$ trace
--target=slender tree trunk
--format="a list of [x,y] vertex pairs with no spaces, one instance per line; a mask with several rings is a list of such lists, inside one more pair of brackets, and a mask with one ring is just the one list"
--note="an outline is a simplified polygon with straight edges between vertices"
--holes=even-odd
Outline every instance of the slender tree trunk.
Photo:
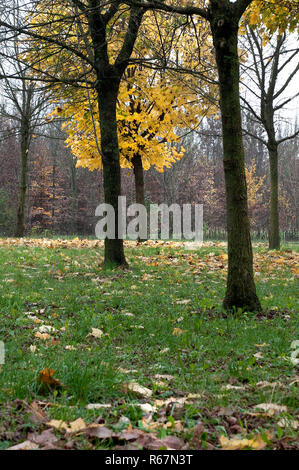
[[76,234],[78,230],[77,225],[78,204],[78,192],[77,183],[76,166],[75,162],[72,157],[71,162],[71,179],[72,199],[72,226],[71,228],[72,234]]
[[55,225],[54,220],[55,214],[56,194],[56,152],[54,151],[53,159],[52,174],[52,212],[51,216],[52,220],[52,230],[56,229],[55,228]]
[[219,11],[216,2],[212,2],[214,9],[210,17],[219,78],[220,96],[220,105],[222,117],[223,147],[224,157],[223,157],[225,177],[227,209],[228,255],[228,274],[226,295],[223,304],[226,309],[239,308],[254,311],[260,310],[261,306],[256,291],[253,274],[253,259],[248,212],[244,151],[242,136],[239,84],[238,33],[238,26],[239,18],[233,16],[233,4],[226,2],[227,8],[223,9],[223,3],[218,1]]
[[140,154],[136,154],[133,158],[132,161],[135,180],[136,203],[143,205],[145,205],[145,199],[144,178],[144,172],[142,164],[142,160]]
[[[142,164],[142,160],[141,156],[138,152],[133,158],[132,161],[134,174],[135,184],[136,203],[145,206],[145,189],[144,176],[144,172]],[[138,242],[142,242],[147,240],[145,239],[138,238]]]
[[269,237],[269,249],[279,249],[280,247],[279,217],[279,211],[278,188],[278,148],[277,144],[268,146],[269,153],[270,171],[270,214]]
[[119,216],[118,205],[118,198],[121,194],[121,177],[119,153],[116,113],[116,104],[120,78],[115,78],[111,77],[111,80],[106,80],[99,81],[98,95],[101,137],[101,147],[103,167],[104,185],[104,191],[105,203],[110,205],[114,208],[115,216],[115,239],[105,238],[105,248],[104,265],[127,266],[124,253],[123,240],[119,235],[118,216]]
[[27,182],[28,162],[29,140],[29,125],[27,121],[22,123],[21,134],[21,172],[19,192],[19,199],[17,215],[17,221],[15,235],[17,237],[23,237],[25,229],[24,223],[25,217],[25,208],[26,198]]

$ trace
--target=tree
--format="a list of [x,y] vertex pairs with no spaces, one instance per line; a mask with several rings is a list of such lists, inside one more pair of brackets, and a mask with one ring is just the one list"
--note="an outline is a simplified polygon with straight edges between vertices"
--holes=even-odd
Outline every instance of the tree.
[[[0,111],[1,115],[9,119],[14,123],[14,128],[10,130],[18,136],[20,145],[21,163],[21,172],[19,186],[19,198],[16,223],[15,236],[19,237],[23,237],[25,228],[24,224],[27,186],[28,161],[30,146],[34,132],[38,128],[44,125],[43,117],[49,98],[49,93],[40,87],[36,83],[26,80],[26,73],[24,67],[19,59],[22,51],[20,43],[15,36],[11,39],[6,41],[4,50],[6,56],[5,60],[0,62],[0,72],[3,77],[1,87],[3,90],[3,96],[6,101],[5,105],[1,105]],[[22,23],[22,19],[17,8],[12,13],[14,23],[20,26]],[[9,69],[10,75],[5,74],[5,69]]]
[[[252,0],[238,0],[232,4],[229,0],[210,0],[208,7],[204,8],[193,6],[193,2],[184,2],[185,6],[178,6],[173,1],[171,5],[160,2],[153,2],[148,4],[148,8],[158,9],[169,12],[186,15],[198,15],[205,19],[209,22],[212,34],[219,80],[220,106],[222,118],[223,156],[226,190],[227,213],[228,251],[228,274],[226,295],[223,304],[226,309],[239,308],[254,311],[262,309],[257,295],[253,275],[253,259],[248,212],[244,154],[242,136],[241,113],[239,87],[238,31],[240,19]],[[132,1],[127,3],[136,5],[141,3]]]
[[[245,78],[244,87],[248,93],[242,98],[245,109],[251,113],[253,119],[262,124],[267,137],[252,135],[268,148],[270,167],[270,214],[269,237],[269,249],[280,249],[279,210],[279,185],[278,162],[278,148],[281,143],[293,138],[299,134],[299,130],[290,133],[282,137],[278,136],[278,115],[299,93],[289,96],[285,95],[289,86],[295,78],[299,68],[297,59],[299,50],[288,43],[286,33],[279,34],[266,44],[259,32],[251,27],[247,27],[247,49],[249,63],[242,64]],[[255,103],[258,99],[259,110],[251,99],[253,96]],[[280,78],[287,73],[287,78],[283,79]],[[250,76],[250,81],[246,80],[246,75]]]
[[[121,79],[129,63],[145,10],[143,7],[125,7],[122,1],[101,2],[97,0],[48,1],[40,0],[33,3],[34,8],[29,13],[28,18],[29,24],[21,28],[10,23],[1,21],[1,26],[13,32],[21,32],[26,38],[31,40],[31,51],[35,50],[39,56],[38,61],[28,64],[34,74],[42,74],[44,81],[91,86],[95,90],[99,111],[100,142],[103,165],[105,202],[113,207],[115,215],[116,227],[116,237],[113,239],[105,238],[105,264],[110,265],[127,266],[124,253],[123,242],[119,225],[118,197],[121,193],[121,187],[119,153],[116,114],[117,100]],[[64,67],[48,70],[42,66],[43,60],[51,55],[57,55],[60,51],[64,52],[63,57],[68,57],[63,65],[70,65],[71,77]],[[110,46],[116,36],[118,36],[115,51],[111,53]],[[95,79],[92,84],[88,83],[88,77],[90,72],[94,73]],[[79,72],[76,68],[78,59],[82,61],[83,71]],[[81,29],[82,23],[86,30]]]
[[[187,76],[169,71],[166,62],[171,54],[181,66],[188,61],[184,56],[188,47],[200,46],[207,62],[211,57],[211,42],[205,27],[194,37],[185,31],[182,54],[182,44],[176,49],[177,36],[183,35],[181,31],[173,27],[172,23],[159,15],[147,15],[141,26],[141,36],[137,41],[130,61],[135,63],[128,67],[122,78],[117,103],[117,117],[121,168],[133,168],[135,179],[136,201],[140,204],[145,204],[143,169],[148,170],[152,164],[160,172],[182,157],[184,150],[180,145],[182,130],[196,128],[203,117],[217,112],[217,108],[210,100],[216,101],[216,88],[213,82],[213,75],[209,69],[210,80],[208,84],[191,75]],[[84,100],[81,90],[73,90],[71,94],[63,86],[55,90],[59,104],[53,114],[63,116],[66,120],[65,128],[68,134],[67,143],[78,160],[77,165],[92,169],[102,169],[102,157],[99,148],[100,141],[98,121],[99,111],[94,91],[87,92]],[[145,61],[145,54],[149,63],[154,58],[161,57],[161,67],[153,71]],[[170,38],[161,45],[160,36],[171,30]],[[195,59],[191,55],[188,60],[190,68]],[[53,59],[49,57],[50,66]],[[205,71],[203,64],[201,72]]]

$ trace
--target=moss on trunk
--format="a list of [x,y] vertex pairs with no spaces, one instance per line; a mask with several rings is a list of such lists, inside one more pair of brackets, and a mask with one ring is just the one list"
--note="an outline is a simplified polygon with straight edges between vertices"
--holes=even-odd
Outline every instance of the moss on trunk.
[[101,136],[101,147],[103,167],[104,185],[104,191],[105,203],[110,205],[114,208],[115,216],[115,239],[105,239],[105,249],[104,264],[109,266],[114,265],[126,267],[127,263],[125,257],[122,237],[119,238],[118,215],[118,198],[121,194],[121,177],[119,153],[116,112],[116,104],[119,86],[119,78],[110,77],[109,86],[107,86],[107,79],[101,83],[99,81],[98,95]]
[[248,212],[244,152],[242,137],[241,115],[239,89],[238,29],[239,18],[234,12],[234,5],[229,2],[213,2],[210,18],[210,22],[213,36],[219,78],[220,98],[220,104],[222,119],[223,145],[223,157],[226,191],[227,213],[228,249],[228,273],[226,294],[223,304],[226,309],[240,308],[252,311],[260,310],[261,306],[256,291],[253,274],[253,259]]

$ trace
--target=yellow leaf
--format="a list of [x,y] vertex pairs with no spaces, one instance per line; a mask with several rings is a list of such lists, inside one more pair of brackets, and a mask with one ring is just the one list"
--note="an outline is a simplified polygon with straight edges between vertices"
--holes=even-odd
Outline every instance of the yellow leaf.
[[173,329],[172,335],[177,336],[181,335],[181,333],[182,335],[184,331],[181,329],[176,327],[176,328]]
[[[243,438],[245,439],[229,439],[224,436],[225,435],[220,436],[219,441],[221,445],[221,447],[225,450],[241,450],[245,448],[250,448],[256,450],[260,450],[266,447],[268,445],[267,444],[260,434],[256,434],[252,439]],[[267,439],[270,439],[272,437],[270,433],[266,432]]]

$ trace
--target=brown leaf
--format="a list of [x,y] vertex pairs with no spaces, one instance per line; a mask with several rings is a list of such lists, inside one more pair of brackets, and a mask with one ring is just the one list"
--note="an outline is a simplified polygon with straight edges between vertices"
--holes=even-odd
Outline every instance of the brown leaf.
[[168,436],[162,439],[163,445],[165,445],[169,448],[168,449],[180,450],[185,444],[185,443],[182,439],[175,436]]
[[63,387],[63,386],[60,382],[60,381],[54,378],[55,370],[47,368],[46,368],[39,372],[37,379],[37,380],[40,384],[47,387],[51,389],[54,389]]
[[59,440],[58,439],[51,429],[47,429],[40,434],[30,433],[28,435],[28,440],[29,440],[34,443],[42,446],[55,443]]
[[95,425],[88,427],[84,432],[87,437],[95,437],[99,439],[108,439],[112,437],[113,432],[109,429],[107,427],[101,426],[93,426]]
[[38,445],[34,443],[29,440],[27,440],[21,443],[8,448],[7,450],[31,450],[38,449]]
[[138,439],[139,438],[141,433],[144,434],[144,432],[137,430],[133,430],[131,431],[126,431],[120,434],[119,437],[120,440],[130,441],[134,441]]
[[45,413],[36,402],[32,402],[29,406],[29,420],[34,424],[39,424],[44,423],[47,421],[47,417]]

